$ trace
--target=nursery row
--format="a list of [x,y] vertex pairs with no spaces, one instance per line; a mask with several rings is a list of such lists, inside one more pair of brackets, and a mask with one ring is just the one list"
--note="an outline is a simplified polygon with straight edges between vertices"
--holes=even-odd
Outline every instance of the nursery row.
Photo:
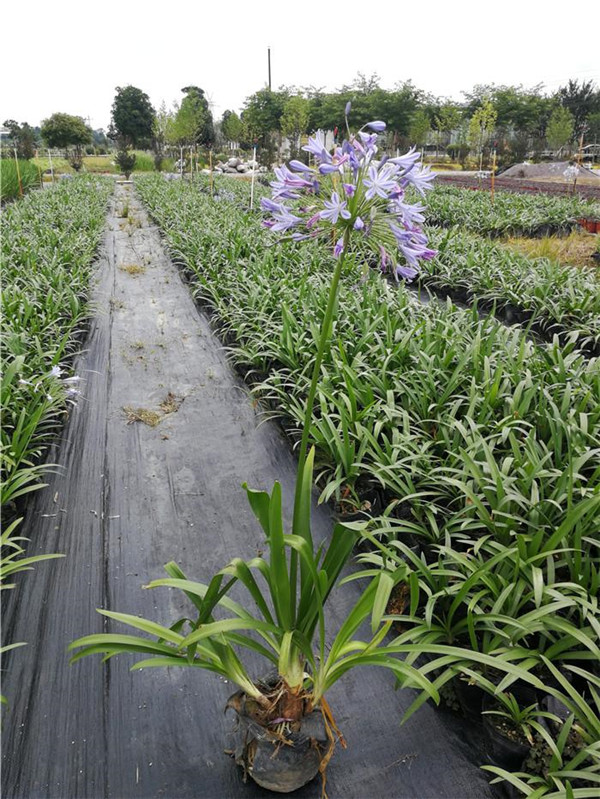
[[508,192],[497,192],[492,199],[487,191],[468,191],[438,183],[427,197],[427,219],[430,224],[446,227],[457,226],[487,236],[537,236],[553,234],[565,234],[576,228],[580,219],[600,219],[600,203],[573,196],[552,196],[542,193],[527,195]]
[[[479,309],[492,310],[502,321],[530,326],[539,335],[549,341],[557,333],[562,341],[571,340],[585,353],[600,355],[600,282],[594,270],[567,268],[545,258],[532,259],[455,227],[450,230],[440,230],[428,225],[427,232],[431,246],[438,250],[438,256],[430,261],[424,261],[421,268],[420,283],[439,293],[469,304],[477,302]],[[248,186],[231,181],[226,186],[220,185],[216,200],[236,202],[240,208],[248,208]],[[205,194],[210,194],[207,182],[197,182],[198,190]],[[265,192],[264,187],[258,184],[255,189],[255,203]],[[427,200],[437,192],[437,188],[427,195]]]
[[423,265],[422,282],[440,292],[448,292],[455,298],[469,303],[475,302],[484,307],[493,307],[498,315],[506,321],[528,324],[547,339],[557,333],[563,335],[578,333],[577,346],[596,355],[600,354],[600,281],[595,271],[566,267],[545,258],[531,259],[479,237],[463,232],[457,228],[447,231],[438,231],[433,228],[427,228],[431,245],[438,250],[438,256]]
[[[600,362],[583,358],[571,345],[536,346],[519,331],[447,305],[421,306],[406,289],[390,286],[348,257],[331,348],[324,362],[310,434],[317,447],[322,498],[334,500],[343,519],[354,519],[373,548],[362,559],[402,580],[394,611],[402,614],[403,630],[393,644],[455,702],[471,682],[493,698],[492,717],[509,724],[523,745],[517,758],[503,765],[492,748],[488,754],[498,773],[524,795],[592,797],[600,781],[600,701],[598,595],[600,588]],[[137,185],[173,252],[191,277],[197,297],[212,308],[233,357],[296,440],[301,422],[332,258],[315,243],[281,245],[275,252],[256,218],[222,195],[211,197],[190,186],[143,179]]]
[[76,378],[69,378],[64,370],[89,313],[87,302],[93,261],[104,227],[107,201],[113,187],[109,180],[80,178],[65,182],[46,191],[31,194],[18,203],[5,209],[2,220],[2,256],[4,267],[4,280],[2,296],[2,403],[1,464],[2,478],[1,503],[3,507],[39,485],[37,481],[43,470],[40,458],[59,418],[64,412],[69,392],[76,392]]

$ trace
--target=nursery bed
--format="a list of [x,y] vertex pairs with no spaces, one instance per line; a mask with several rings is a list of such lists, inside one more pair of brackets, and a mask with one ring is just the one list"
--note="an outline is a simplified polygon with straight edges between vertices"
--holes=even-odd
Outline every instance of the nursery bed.
[[[531,194],[542,193],[546,194],[563,195],[571,194],[573,190],[572,185],[566,181],[562,183],[558,183],[547,181],[530,180],[506,177],[499,176],[495,177],[495,189],[520,193]],[[436,173],[436,181],[464,187],[468,189],[491,191],[491,178],[487,177],[479,179],[471,175],[462,175],[458,173]],[[577,183],[575,187],[575,193],[582,197],[590,199],[600,199],[600,185],[594,186]]]
[[[49,487],[33,495],[21,532],[32,540],[27,553],[65,552],[64,560],[39,565],[27,579],[26,599],[18,585],[4,605],[4,630],[9,640],[29,643],[5,656],[3,690],[10,704],[3,727],[3,793],[6,798],[93,799],[237,797],[266,795],[252,784],[243,785],[241,772],[224,753],[231,721],[222,712],[232,687],[213,675],[183,668],[129,673],[130,660],[120,657],[103,666],[97,657],[69,666],[66,646],[76,637],[104,629],[97,607],[142,614],[164,622],[178,610],[167,590],[141,591],[141,586],[162,574],[162,564],[174,558],[192,579],[205,579],[234,556],[251,557],[263,543],[240,483],[268,489],[279,479],[289,513],[296,463],[278,424],[261,422],[242,382],[235,376],[205,316],[199,313],[129,186],[118,186],[106,236],[95,299],[98,309],[76,371],[83,379],[83,393],[53,457],[61,469],[48,477]],[[464,722],[425,706],[401,728],[400,717],[413,698],[411,691],[395,691],[389,673],[375,669],[353,672],[327,695],[349,749],[338,749],[327,772],[329,797],[389,796],[410,799],[484,799],[494,794],[478,764],[484,761],[475,742],[466,740]],[[327,611],[333,624],[340,621],[361,587],[355,582],[334,591]],[[332,524],[327,508],[314,506],[314,536],[327,536]],[[300,797],[320,797],[321,786],[316,781],[295,794]],[[118,215],[127,204],[130,220]]]

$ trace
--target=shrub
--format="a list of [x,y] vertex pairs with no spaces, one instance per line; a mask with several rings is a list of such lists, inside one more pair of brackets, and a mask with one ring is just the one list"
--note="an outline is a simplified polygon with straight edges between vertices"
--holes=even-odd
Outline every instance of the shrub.
[[136,151],[135,156],[135,165],[133,171],[138,172],[151,172],[155,171],[155,166],[154,157],[146,153],[142,152]]

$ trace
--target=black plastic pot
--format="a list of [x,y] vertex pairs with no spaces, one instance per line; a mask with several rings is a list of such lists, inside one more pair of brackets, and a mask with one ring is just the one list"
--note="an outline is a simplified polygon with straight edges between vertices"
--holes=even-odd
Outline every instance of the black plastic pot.
[[496,765],[511,771],[519,771],[530,750],[529,745],[521,743],[503,735],[501,730],[493,720],[498,717],[483,715],[483,725],[486,738],[485,745],[486,751],[492,762]]
[[[529,744],[503,734],[503,729],[508,732],[510,722],[502,716],[483,713],[482,717],[485,736],[485,749],[491,761],[496,765],[511,771],[519,771],[530,750]],[[483,711],[499,709],[487,694],[483,701]]]
[[485,693],[481,687],[475,684],[471,684],[465,680],[457,677],[452,680],[455,693],[462,711],[466,718],[475,721],[481,721],[481,717],[483,698]]
[[317,776],[323,759],[332,745],[327,735],[324,720],[320,710],[313,711],[296,724],[276,725],[271,728],[263,726],[256,721],[248,710],[245,694],[238,692],[229,699],[227,707],[235,710],[238,719],[232,734],[234,741],[232,752],[235,762],[244,769],[244,776],[248,775],[261,787],[279,793],[287,793],[297,790]]

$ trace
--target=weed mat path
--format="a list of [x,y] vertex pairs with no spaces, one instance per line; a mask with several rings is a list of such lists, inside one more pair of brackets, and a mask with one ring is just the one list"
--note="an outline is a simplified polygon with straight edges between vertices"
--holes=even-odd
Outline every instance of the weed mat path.
[[[168,589],[140,590],[147,581],[163,575],[163,563],[176,559],[191,578],[205,580],[233,556],[252,557],[263,543],[240,484],[269,489],[277,478],[281,481],[289,515],[296,463],[276,423],[261,423],[242,383],[234,375],[205,317],[199,313],[133,193],[128,185],[118,185],[108,223],[95,293],[96,313],[78,369],[84,389],[53,459],[61,466],[46,489],[33,496],[22,530],[31,539],[30,552],[64,552],[68,557],[40,565],[22,580],[4,607],[5,633],[10,641],[27,641],[29,645],[8,654],[3,690],[11,702],[3,726],[3,794],[6,798],[97,799],[105,798],[228,799],[266,795],[252,784],[243,785],[241,772],[224,753],[232,720],[222,713],[227,698],[235,688],[211,674],[192,669],[128,671],[133,661],[121,656],[102,666],[98,656],[69,666],[66,647],[74,638],[104,629],[96,607],[107,607],[168,622],[185,611]],[[401,728],[399,719],[413,697],[408,691],[394,692],[392,677],[380,669],[353,672],[327,695],[349,748],[337,751],[328,771],[328,796],[350,799],[384,796],[412,799],[484,799],[492,794],[459,722],[426,706]],[[334,592],[328,611],[332,631],[336,628],[361,587],[354,583]],[[332,527],[327,510],[314,507],[315,536],[326,536]],[[299,797],[320,797],[317,781],[295,794]]]

